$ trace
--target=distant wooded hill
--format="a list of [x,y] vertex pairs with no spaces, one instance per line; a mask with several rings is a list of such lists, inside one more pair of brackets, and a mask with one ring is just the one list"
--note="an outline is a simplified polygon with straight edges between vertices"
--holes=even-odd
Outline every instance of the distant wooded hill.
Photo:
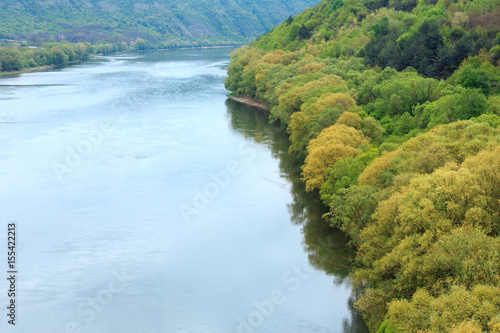
[[132,41],[139,37],[153,44],[164,43],[194,42],[214,44],[237,43],[246,43],[254,37],[266,31],[290,15],[299,13],[309,6],[315,4],[318,0],[154,0],[85,0],[81,1],[71,0],[0,0],[0,39],[25,39],[31,44],[39,44],[51,41],[88,42],[94,43]]

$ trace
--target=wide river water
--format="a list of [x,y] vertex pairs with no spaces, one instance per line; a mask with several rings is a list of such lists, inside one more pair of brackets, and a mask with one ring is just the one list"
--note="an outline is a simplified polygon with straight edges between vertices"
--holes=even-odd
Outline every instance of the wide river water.
[[353,297],[345,269],[350,252],[345,249],[345,237],[327,226],[320,218],[323,212],[318,202],[304,191],[293,159],[287,154],[288,142],[283,128],[268,124],[266,116],[257,110],[227,99],[223,83],[231,49],[207,49],[117,55],[93,58],[87,62],[56,70],[0,78],[0,247],[0,266],[7,278],[7,230],[9,222],[16,225],[15,327],[8,323],[9,281],[0,282],[0,331],[30,333],[165,333],[172,332],[215,333],[366,332],[352,305]]

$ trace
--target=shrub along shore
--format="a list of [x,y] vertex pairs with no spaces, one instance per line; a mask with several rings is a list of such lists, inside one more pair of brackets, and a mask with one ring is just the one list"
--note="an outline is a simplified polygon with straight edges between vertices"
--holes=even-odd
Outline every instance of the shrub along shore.
[[208,42],[170,44],[172,43],[154,45],[138,37],[135,41],[128,44],[125,42],[118,43],[92,44],[86,42],[78,43],[69,43],[65,42],[55,43],[47,43],[37,47],[30,47],[22,46],[18,47],[12,46],[5,47],[0,46],[0,75],[21,73],[45,70],[56,67],[87,60],[92,55],[105,55],[130,51],[161,50],[167,50],[189,48],[202,48],[227,47],[240,46],[231,44],[225,45],[213,45]]

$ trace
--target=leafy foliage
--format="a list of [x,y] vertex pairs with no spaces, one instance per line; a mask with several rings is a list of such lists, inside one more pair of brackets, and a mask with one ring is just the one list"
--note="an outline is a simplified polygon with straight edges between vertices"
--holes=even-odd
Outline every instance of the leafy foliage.
[[105,54],[124,51],[131,49],[139,50],[140,44],[133,42],[130,47],[125,43],[109,44],[100,44],[92,45],[88,43],[46,43],[43,47],[33,48],[21,47],[23,48],[0,47],[0,70],[5,72],[16,71],[37,67],[48,66],[60,66],[71,62],[87,60],[90,54]]
[[500,72],[499,1],[430,1],[326,0],[260,37],[253,44],[233,52],[225,86],[231,91],[260,100],[271,106],[269,119],[287,126],[291,152],[303,161],[302,176],[308,191],[319,191],[320,197],[330,211],[323,216],[329,225],[346,233],[357,253],[351,278],[360,297],[356,305],[362,311],[371,330],[381,332],[500,332],[500,263],[498,238],[500,231]]
[[362,153],[362,150],[358,149],[359,146],[366,142],[361,132],[351,127],[341,124],[336,124],[323,130],[317,138],[312,140],[307,148],[308,154],[303,167],[303,179],[306,184],[306,189],[310,190],[315,189],[319,189],[324,180],[325,170],[329,167],[333,166],[335,162],[347,156],[354,157]]
[[[316,6],[295,17],[292,24],[284,24],[258,39],[252,46],[267,50],[280,49],[294,51],[309,45],[315,45],[321,58],[362,56],[370,66],[390,67],[400,71],[412,66],[420,75],[436,78],[446,78],[457,69],[465,58],[479,54],[481,49],[490,50],[493,63],[497,62],[499,56],[497,35],[500,30],[500,23],[496,18],[500,13],[498,2],[492,1],[462,1],[458,2],[444,1],[435,2],[415,1],[365,1],[349,0],[343,1],[325,0]],[[298,34],[298,28],[304,33]],[[304,38],[308,33],[310,38]]]
[[[363,267],[355,271],[354,276],[358,288],[369,286],[378,292],[365,292],[357,306],[369,312],[371,308],[384,309],[398,308],[398,300],[412,298],[419,289],[433,296],[446,295],[456,286],[470,290],[479,285],[492,286],[496,288],[500,287],[500,264],[498,235],[500,231],[499,198],[500,144],[493,143],[467,159],[459,166],[455,163],[450,163],[429,174],[415,174],[407,185],[401,187],[386,200],[381,201],[367,226],[360,233],[358,260]],[[414,312],[413,322],[419,325],[426,322],[417,318],[430,317],[425,308]],[[371,313],[367,316],[372,327],[379,326],[382,318]],[[406,323],[393,319],[389,313],[388,322],[399,331]],[[443,331],[432,326],[419,328],[435,332]],[[470,310],[480,317],[480,307]],[[456,325],[462,321],[458,316]]]
[[[422,289],[415,293],[411,301],[403,300],[392,302],[388,312],[388,320],[396,331],[409,332],[423,331],[428,332],[450,332],[454,333],[467,332],[498,332],[500,328],[500,318],[498,314],[500,310],[500,288],[481,284],[471,289],[460,286],[454,286],[448,294],[434,297]],[[486,241],[490,244],[496,240],[488,239],[478,238]],[[460,231],[454,233],[455,237],[460,237]]]

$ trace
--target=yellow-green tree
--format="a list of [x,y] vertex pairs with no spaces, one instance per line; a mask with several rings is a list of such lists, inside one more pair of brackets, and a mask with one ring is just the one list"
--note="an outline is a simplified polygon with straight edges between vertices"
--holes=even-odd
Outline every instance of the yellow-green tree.
[[359,177],[359,183],[381,188],[386,188],[395,185],[405,185],[414,174],[428,174],[450,162],[461,164],[468,157],[476,154],[483,149],[487,147],[489,143],[500,142],[500,131],[490,126],[486,123],[475,123],[471,121],[462,121],[436,127],[428,133],[420,135],[405,142],[398,150],[384,154],[372,162]]
[[287,132],[290,136],[291,145],[289,149],[291,153],[300,154],[304,152],[309,142],[319,134],[323,129],[333,125],[345,111],[350,110],[356,107],[356,102],[350,94],[346,93],[334,93],[328,92],[323,94],[318,98],[311,99],[302,105],[301,111],[293,113],[291,117]]
[[500,233],[500,216],[499,212],[500,192],[500,143],[491,143],[475,155],[469,157],[462,163],[449,163],[429,174],[417,174],[386,200],[380,202],[373,216],[373,220],[360,232],[361,243],[359,247],[357,259],[363,267],[355,270],[354,276],[358,288],[367,284],[372,288],[370,292],[364,292],[357,306],[374,314],[377,308],[378,314],[368,319],[374,327],[380,325],[381,315],[390,299],[410,299],[418,289],[424,289],[434,297],[448,292],[453,286],[463,286],[469,290],[480,284],[500,287],[500,242],[497,237]]
[[[289,82],[284,82],[281,87],[277,87],[278,100],[277,106],[271,110],[271,118],[274,120],[279,120],[284,124],[288,125],[290,122],[290,118],[293,113],[301,111],[302,104],[311,99],[312,98],[318,97],[327,92],[347,92],[347,88],[346,84],[342,78],[336,75],[331,75],[323,76],[317,79],[312,80],[308,80],[306,75],[297,77],[301,85],[295,86]],[[306,83],[301,82],[304,78]],[[317,73],[307,75],[317,75]]]
[[[388,325],[393,331],[402,332],[439,332],[462,333],[500,332],[500,288],[489,285],[478,285],[470,289],[463,286],[453,286],[450,292],[434,298],[430,293],[423,289],[417,291],[410,301],[406,300],[397,300],[390,303],[387,318]],[[490,239],[489,242],[495,241]]]
[[302,178],[306,184],[306,189],[309,191],[320,188],[325,179],[325,171],[328,167],[332,167],[337,161],[345,157],[355,157],[363,152],[359,147],[368,142],[362,133],[354,128],[341,124],[337,124],[323,130],[316,139],[312,140],[307,148],[308,155],[302,168]]

